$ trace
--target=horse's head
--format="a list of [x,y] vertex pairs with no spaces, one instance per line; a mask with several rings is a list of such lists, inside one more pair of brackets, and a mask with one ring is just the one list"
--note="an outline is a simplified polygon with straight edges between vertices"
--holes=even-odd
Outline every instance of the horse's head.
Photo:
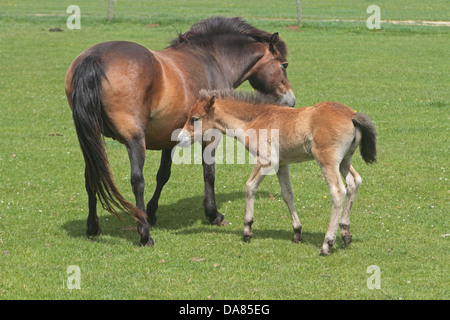
[[289,82],[287,75],[288,62],[285,56],[278,48],[279,37],[278,33],[274,33],[271,37],[264,56],[256,63],[250,72],[248,79],[253,88],[265,94],[273,95],[278,101],[278,103],[294,107],[296,99]]
[[178,146],[183,147],[189,146],[192,142],[197,141],[202,141],[202,139],[204,132],[212,128],[213,122],[208,120],[212,120],[214,116],[214,112],[215,94],[211,94],[204,90],[200,90],[200,97],[191,108],[189,112],[187,120],[183,128],[179,134],[177,138]]

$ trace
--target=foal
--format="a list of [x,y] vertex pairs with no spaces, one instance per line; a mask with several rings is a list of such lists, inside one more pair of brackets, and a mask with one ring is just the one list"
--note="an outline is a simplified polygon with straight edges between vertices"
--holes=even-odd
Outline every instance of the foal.
[[[251,97],[230,93],[208,92],[202,89],[199,100],[190,109],[188,120],[178,137],[179,145],[185,147],[191,144],[195,135],[201,134],[210,129],[219,129],[222,133],[237,132],[245,132],[252,129],[260,141],[243,134],[236,136],[255,157],[255,165],[246,185],[246,201],[244,221],[244,241],[249,241],[252,236],[252,226],[254,218],[254,200],[257,189],[269,167],[278,167],[277,175],[281,188],[282,196],[290,211],[294,233],[293,242],[300,242],[302,237],[302,228],[294,204],[294,199],[289,174],[289,163],[316,160],[323,173],[331,194],[332,206],[330,221],[320,253],[322,255],[330,255],[330,249],[335,242],[338,226],[341,228],[341,236],[346,246],[350,245],[352,238],[349,228],[350,223],[349,218],[351,207],[362,180],[351,164],[352,157],[359,144],[362,157],[366,163],[376,162],[376,129],[368,117],[361,113],[356,113],[348,107],[335,102],[323,102],[310,107],[294,109],[274,105]],[[262,134],[263,130],[278,130],[278,139],[271,134]],[[198,125],[201,120],[201,132],[194,132],[194,124]],[[343,182],[340,173],[345,178],[346,188]]]

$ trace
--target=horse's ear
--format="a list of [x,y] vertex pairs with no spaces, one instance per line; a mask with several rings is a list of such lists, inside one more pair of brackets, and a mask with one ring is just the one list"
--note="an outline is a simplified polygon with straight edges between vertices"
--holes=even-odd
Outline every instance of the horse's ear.
[[269,48],[270,51],[274,54],[276,54],[278,52],[277,47],[279,40],[279,36],[278,32],[274,32],[276,33],[273,33],[270,39]]
[[216,97],[215,93],[213,94],[212,94],[210,98],[209,99],[209,100],[205,106],[205,110],[208,111],[212,108],[215,102]]

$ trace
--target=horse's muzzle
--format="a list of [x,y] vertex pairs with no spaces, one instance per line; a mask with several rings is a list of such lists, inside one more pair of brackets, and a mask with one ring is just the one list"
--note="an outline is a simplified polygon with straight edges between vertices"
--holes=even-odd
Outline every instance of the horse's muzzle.
[[282,104],[290,107],[294,107],[296,102],[296,98],[292,90],[292,89],[288,91],[283,95],[281,96],[279,100],[280,104]]

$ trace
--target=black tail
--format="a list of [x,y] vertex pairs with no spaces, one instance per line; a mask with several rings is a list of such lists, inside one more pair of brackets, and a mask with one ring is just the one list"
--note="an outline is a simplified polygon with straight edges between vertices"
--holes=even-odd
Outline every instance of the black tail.
[[103,128],[102,108],[103,108],[100,96],[100,91],[102,83],[102,78],[107,79],[104,70],[100,56],[91,54],[84,57],[75,68],[72,79],[74,89],[72,97],[73,105],[73,119],[86,166],[86,185],[90,190],[100,201],[104,209],[121,218],[119,211],[124,211],[132,216],[138,221],[147,216],[134,205],[125,200],[118,190],[113,179],[109,166],[106,151],[103,145],[103,140],[101,136]]
[[360,145],[360,152],[363,159],[366,163],[372,163],[376,162],[377,153],[376,146],[376,140],[377,132],[375,127],[373,123],[368,116],[362,113],[355,113],[352,118],[354,125],[361,129],[362,133],[362,137]]

